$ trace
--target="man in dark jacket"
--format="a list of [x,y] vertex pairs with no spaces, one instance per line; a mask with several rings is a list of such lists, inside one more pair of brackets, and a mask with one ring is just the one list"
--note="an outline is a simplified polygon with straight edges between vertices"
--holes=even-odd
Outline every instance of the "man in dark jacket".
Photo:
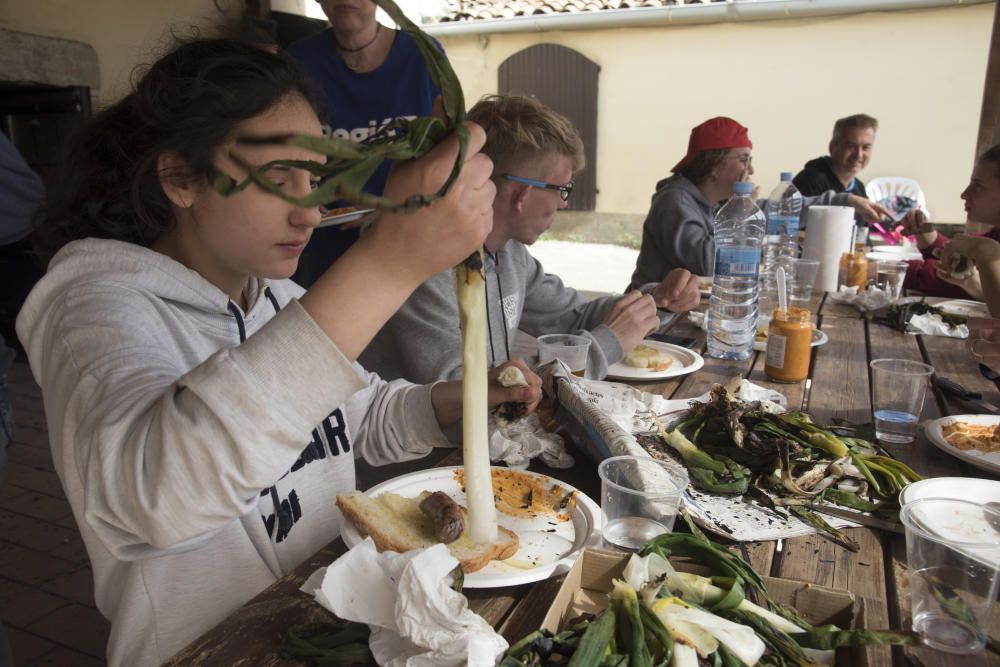
[[[793,183],[804,196],[814,196],[830,190],[853,194],[868,199],[864,184],[857,176],[869,164],[874,144],[879,121],[865,114],[856,114],[836,121],[829,147],[829,155],[810,160],[794,178]],[[860,217],[855,217],[859,224],[864,224]]]

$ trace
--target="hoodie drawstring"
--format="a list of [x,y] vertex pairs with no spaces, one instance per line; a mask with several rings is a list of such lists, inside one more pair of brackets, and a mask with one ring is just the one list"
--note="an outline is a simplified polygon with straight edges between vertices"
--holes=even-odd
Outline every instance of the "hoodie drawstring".
[[237,323],[240,343],[246,342],[246,335],[245,324],[239,308],[237,305],[230,300],[227,305],[228,308],[234,317]]
[[[493,254],[484,248],[484,252],[493,260],[496,267],[496,274],[498,290],[501,320],[503,327],[504,338],[507,360],[510,360],[510,352],[509,335],[507,330],[506,315],[504,308],[504,300],[500,276],[499,253]],[[490,313],[490,303],[488,295],[488,282],[484,279],[484,288],[486,292],[485,304],[486,308],[486,320],[487,324],[491,358],[492,359],[491,368],[496,367],[497,363],[493,340],[493,336]],[[484,265],[484,276],[488,276]]]
[[[246,331],[244,319],[238,306],[231,300],[227,303],[227,307],[232,314],[237,323],[240,343],[246,342]],[[268,286],[265,286],[264,293],[267,298],[270,302],[276,313],[280,312],[280,305]]]

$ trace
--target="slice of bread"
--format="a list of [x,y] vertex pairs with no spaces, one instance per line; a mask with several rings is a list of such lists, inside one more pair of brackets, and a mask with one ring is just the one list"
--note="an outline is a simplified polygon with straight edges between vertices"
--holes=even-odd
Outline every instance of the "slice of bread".
[[[350,520],[362,534],[371,536],[380,552],[388,550],[399,552],[428,547],[438,543],[432,520],[420,510],[419,504],[429,493],[425,492],[416,498],[406,498],[386,491],[374,499],[359,491],[337,494],[337,504],[346,518]],[[474,572],[486,566],[490,560],[502,560],[512,556],[518,551],[519,539],[515,533],[500,526],[497,542],[484,545],[476,544],[469,536],[467,528],[458,539],[447,545],[452,554],[459,562],[464,572],[469,573]]]
[[625,364],[632,367],[640,368],[644,368],[655,371],[667,370],[673,363],[673,357],[652,347],[642,344],[636,347],[626,354],[625,360]]

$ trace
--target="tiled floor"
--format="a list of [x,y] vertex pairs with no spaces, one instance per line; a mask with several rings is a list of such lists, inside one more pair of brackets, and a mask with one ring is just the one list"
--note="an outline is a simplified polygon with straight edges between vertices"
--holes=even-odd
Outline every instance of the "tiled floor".
[[85,549],[52,464],[40,392],[25,363],[15,363],[8,377],[17,431],[9,452],[10,462],[5,483],[0,489],[0,618],[6,627],[16,667],[46,665],[84,667],[103,664],[110,625],[94,606],[92,575]]

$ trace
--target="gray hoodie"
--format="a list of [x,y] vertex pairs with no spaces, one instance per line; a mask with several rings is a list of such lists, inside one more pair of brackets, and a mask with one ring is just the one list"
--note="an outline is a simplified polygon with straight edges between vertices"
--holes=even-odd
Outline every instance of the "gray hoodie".
[[[535,336],[551,333],[576,333],[592,339],[587,370],[587,377],[604,378],[608,365],[624,358],[624,352],[616,335],[602,323],[619,297],[613,296],[590,300],[573,289],[565,286],[557,276],[545,273],[540,263],[532,257],[524,244],[511,240],[493,255],[485,253],[486,300],[489,324],[487,358],[492,368],[509,359],[511,342],[517,329]],[[462,348],[458,306],[454,288],[453,273],[448,270],[423,283],[387,323],[360,357],[360,363],[386,378],[405,378],[415,383],[461,378],[461,354]]]
[[[711,276],[714,272],[714,217],[720,205],[708,202],[696,185],[680,173],[675,174],[658,182],[644,226],[640,251],[629,289],[652,282],[659,282],[674,268],[684,268],[699,276]],[[849,193],[836,193],[830,191],[814,197],[804,197],[803,208],[813,205],[847,205]],[[759,200],[757,204],[763,208],[766,200]]]
[[420,457],[446,441],[433,416],[429,387],[384,382],[348,361],[296,301],[303,290],[290,281],[252,280],[246,313],[203,277],[158,252],[119,241],[89,239],[70,243],[58,253],[24,305],[16,327],[42,391],[53,459],[93,565],[97,607],[113,623],[107,654],[111,665],[157,665],[225,618],[245,602],[338,536],[341,516],[335,505],[335,493],[355,488],[354,456],[379,464]]

